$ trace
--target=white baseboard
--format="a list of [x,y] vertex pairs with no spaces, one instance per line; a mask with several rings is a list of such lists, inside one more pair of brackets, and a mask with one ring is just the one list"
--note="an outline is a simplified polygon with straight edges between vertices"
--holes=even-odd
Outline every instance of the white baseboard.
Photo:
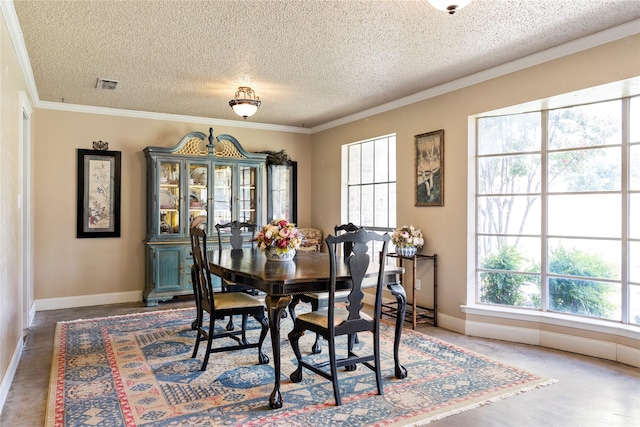
[[9,364],[0,384],[0,414],[1,414],[7,397],[21,357],[23,349],[23,338],[21,335],[16,345]]
[[465,334],[465,320],[452,316],[441,313],[438,313],[437,316],[438,326],[451,331],[462,334]]
[[36,307],[35,300],[31,305],[28,316],[29,316],[28,323],[28,324],[30,327],[33,322],[37,311],[36,312]]
[[618,351],[617,356],[617,360],[622,363],[637,367],[640,367],[640,350],[636,348],[629,347],[624,345],[618,345],[617,348]]
[[138,302],[142,301],[142,291],[131,291],[125,292],[98,294],[68,297],[39,299],[35,299],[35,310],[40,311],[80,307],[108,304],[112,304],[132,302]]
[[540,335],[542,331],[537,329],[523,328],[505,325],[472,321],[466,321],[464,334],[467,335],[488,338],[534,345],[540,345]]
[[466,321],[465,335],[474,336],[541,346],[620,362],[640,368],[640,349],[622,345],[617,343],[536,329],[472,321]]

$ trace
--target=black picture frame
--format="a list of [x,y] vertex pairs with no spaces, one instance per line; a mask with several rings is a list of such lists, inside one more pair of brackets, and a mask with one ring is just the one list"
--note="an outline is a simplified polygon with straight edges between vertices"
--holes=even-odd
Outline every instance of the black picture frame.
[[415,177],[416,181],[415,190],[415,206],[444,206],[444,131],[443,129],[421,134],[415,136]]
[[77,227],[76,238],[120,237],[121,229],[121,152],[114,151],[77,149]]

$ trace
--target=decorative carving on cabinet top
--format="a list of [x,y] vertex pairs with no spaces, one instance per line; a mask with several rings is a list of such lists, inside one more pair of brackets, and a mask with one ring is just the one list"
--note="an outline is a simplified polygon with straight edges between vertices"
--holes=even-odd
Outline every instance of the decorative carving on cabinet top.
[[246,158],[236,147],[233,142],[225,139],[216,139],[216,142],[214,150],[214,154],[216,157],[237,158]]
[[204,142],[201,138],[197,137],[193,137],[188,139],[180,149],[173,154],[180,155],[189,155],[208,156],[208,151],[207,146],[202,142]]
[[258,160],[266,163],[267,154],[248,152],[243,148],[235,137],[227,134],[221,134],[214,137],[212,127],[209,130],[209,136],[201,132],[190,132],[181,139],[175,147],[147,147],[143,150],[147,156],[154,154],[166,154],[180,156],[206,156],[220,158]]

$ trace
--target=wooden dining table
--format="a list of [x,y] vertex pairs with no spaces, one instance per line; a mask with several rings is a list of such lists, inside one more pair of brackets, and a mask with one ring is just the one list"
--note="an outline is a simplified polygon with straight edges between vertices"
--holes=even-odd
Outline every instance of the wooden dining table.
[[[281,370],[280,321],[294,294],[321,292],[328,292],[330,284],[329,254],[319,252],[298,252],[292,261],[283,262],[269,261],[261,251],[256,249],[210,251],[208,255],[211,273],[231,282],[247,286],[266,293],[265,301],[268,314],[273,355],[274,371],[274,388],[269,398],[269,405],[273,410],[283,407],[283,397],[280,391]],[[400,275],[405,271],[402,267],[385,265],[385,284],[397,301],[398,310],[395,327],[394,348],[395,376],[400,379],[407,377],[407,371],[399,362],[399,347],[406,306],[406,294],[399,280]],[[347,264],[341,261],[336,267],[337,290],[349,289],[350,284]],[[373,278],[377,271],[377,265],[371,264],[370,273]]]

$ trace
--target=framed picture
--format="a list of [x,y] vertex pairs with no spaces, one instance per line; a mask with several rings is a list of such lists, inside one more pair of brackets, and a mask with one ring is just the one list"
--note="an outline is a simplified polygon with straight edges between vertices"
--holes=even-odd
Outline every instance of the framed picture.
[[121,219],[120,215],[121,183],[121,151],[110,151],[77,149],[77,238],[116,237],[120,237],[120,229]]
[[415,136],[415,154],[416,176],[416,201],[415,206],[444,206],[444,130],[439,130],[418,135]]

